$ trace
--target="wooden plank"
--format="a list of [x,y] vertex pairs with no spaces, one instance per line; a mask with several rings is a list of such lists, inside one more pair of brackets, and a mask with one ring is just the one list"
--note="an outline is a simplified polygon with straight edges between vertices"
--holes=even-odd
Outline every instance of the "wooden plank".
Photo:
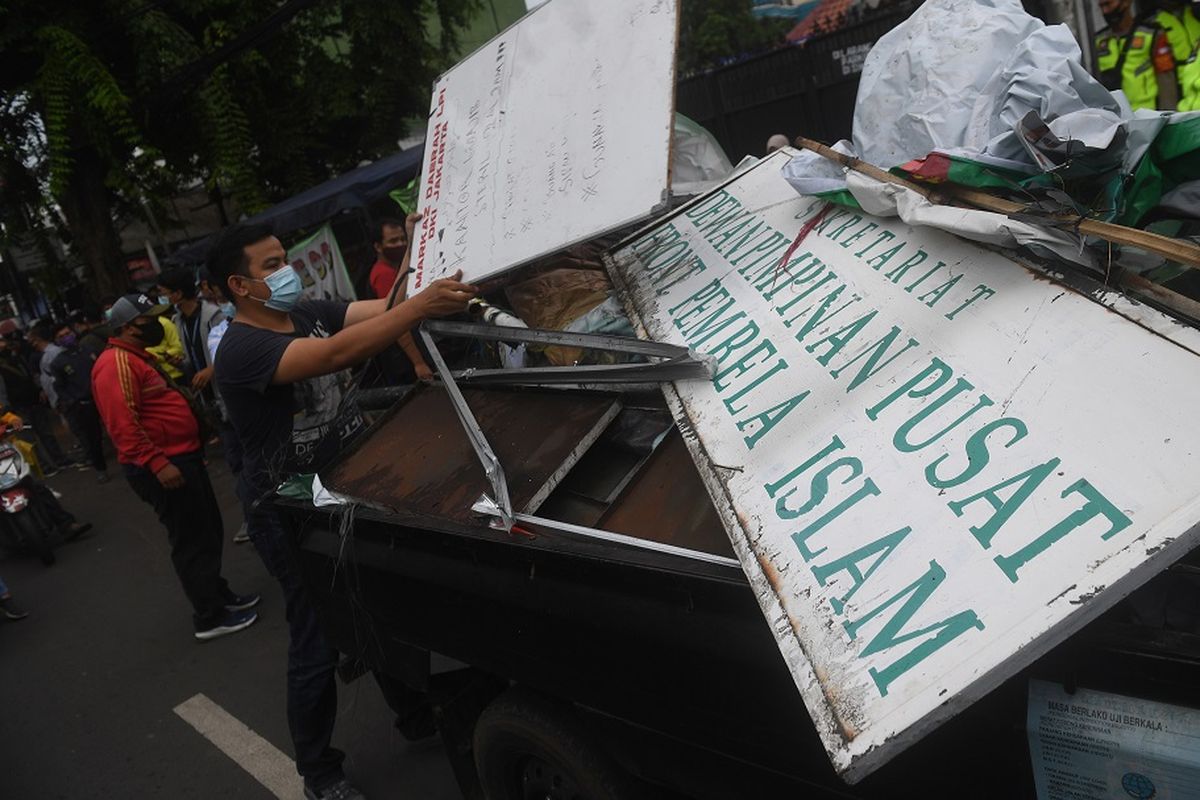
[[932,187],[907,180],[861,160],[838,152],[824,144],[798,136],[796,146],[812,151],[829,160],[879,181],[901,186],[916,192],[936,204],[951,205],[947,200],[1053,227],[1074,230],[1081,234],[1090,235],[1118,244],[1130,245],[1175,261],[1191,269],[1200,269],[1200,245],[1150,232],[1070,214],[1047,214],[1020,203],[994,196],[982,191],[952,184],[942,184]]

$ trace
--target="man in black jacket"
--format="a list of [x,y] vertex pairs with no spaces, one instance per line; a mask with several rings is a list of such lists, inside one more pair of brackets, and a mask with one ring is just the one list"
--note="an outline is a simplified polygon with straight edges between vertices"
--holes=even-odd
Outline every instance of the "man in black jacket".
[[78,440],[91,466],[96,470],[98,483],[107,483],[109,479],[103,445],[102,425],[92,396],[91,370],[96,358],[80,348],[76,332],[71,324],[63,324],[55,331],[55,343],[63,349],[51,364],[50,369],[59,403],[59,409],[64,415],[72,432]]
[[6,390],[8,406],[28,423],[21,436],[32,440],[37,450],[37,457],[42,473],[47,475],[54,474],[60,465],[66,464],[66,459],[53,432],[54,414],[45,404],[36,366],[31,367],[33,353],[19,335],[11,335],[0,339],[0,373]]

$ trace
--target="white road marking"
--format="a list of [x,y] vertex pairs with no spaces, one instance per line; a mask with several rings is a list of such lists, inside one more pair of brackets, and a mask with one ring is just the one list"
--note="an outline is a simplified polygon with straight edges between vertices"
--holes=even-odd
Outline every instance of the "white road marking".
[[303,783],[296,770],[294,761],[202,693],[194,696],[175,707],[174,712],[254,778],[280,800],[300,800],[303,796]]

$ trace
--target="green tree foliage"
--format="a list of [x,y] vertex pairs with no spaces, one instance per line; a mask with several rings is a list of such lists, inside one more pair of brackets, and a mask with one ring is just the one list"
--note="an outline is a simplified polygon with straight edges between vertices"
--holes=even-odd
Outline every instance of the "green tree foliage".
[[680,74],[685,76],[713,68],[730,59],[765,52],[783,44],[791,23],[777,19],[758,19],[752,13],[749,0],[681,0],[678,65]]
[[[179,188],[199,180],[233,200],[242,211],[253,212],[366,160],[394,151],[405,131],[404,120],[426,114],[431,81],[445,68],[477,0],[136,0],[0,0],[0,220],[7,231],[52,228],[65,220],[74,252],[84,260],[100,293],[123,289],[126,282],[113,217],[155,208]],[[425,32],[436,18],[439,40],[429,42]]]

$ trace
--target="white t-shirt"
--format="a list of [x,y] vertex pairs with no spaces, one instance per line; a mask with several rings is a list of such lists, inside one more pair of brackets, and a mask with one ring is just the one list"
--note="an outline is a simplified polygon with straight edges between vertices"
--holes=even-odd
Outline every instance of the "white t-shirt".
[[215,364],[217,350],[222,338],[229,327],[230,322],[227,318],[211,328],[206,343],[210,359],[209,364]]

